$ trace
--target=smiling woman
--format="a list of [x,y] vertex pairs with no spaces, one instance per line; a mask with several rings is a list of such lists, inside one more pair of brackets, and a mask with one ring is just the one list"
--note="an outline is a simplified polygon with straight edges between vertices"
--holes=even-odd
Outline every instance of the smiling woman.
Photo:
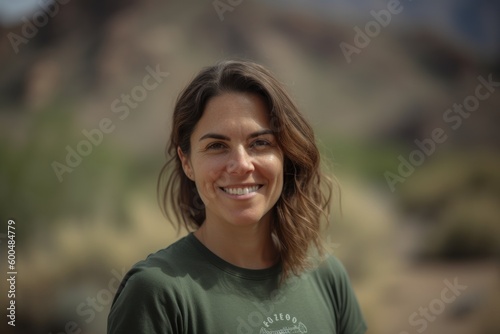
[[135,265],[128,273],[116,295],[108,321],[108,333],[132,332],[137,333],[327,333],[360,334],[365,332],[366,326],[344,268],[335,257],[327,256],[314,263],[309,257],[313,248],[323,254],[320,234],[322,225],[328,223],[332,181],[320,171],[320,157],[311,127],[300,113],[282,86],[266,68],[252,62],[226,61],[201,71],[180,95],[175,107],[168,149],[169,159],[162,170],[158,186],[162,206],[168,218],[179,227],[183,226],[192,233]]
[[[273,209],[281,194],[283,187],[283,156],[269,125],[267,106],[260,95],[245,93],[224,93],[211,99],[207,104],[204,112],[191,135],[190,150],[187,154],[178,147],[178,154],[182,162],[183,169],[188,178],[196,184],[196,188],[205,208],[205,220],[194,233],[203,243],[212,245],[211,250],[216,254],[238,266],[256,269],[265,268],[275,263],[279,254],[271,238]],[[231,251],[242,246],[241,241],[248,245],[237,252]],[[253,243],[263,242],[262,246]]]

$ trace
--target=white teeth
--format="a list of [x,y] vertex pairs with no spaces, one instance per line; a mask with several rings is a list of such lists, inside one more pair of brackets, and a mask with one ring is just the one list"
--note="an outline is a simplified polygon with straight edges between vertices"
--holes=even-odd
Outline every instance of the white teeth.
[[256,186],[240,188],[223,188],[223,190],[227,193],[235,195],[242,195],[257,191],[258,190],[260,186],[256,185]]

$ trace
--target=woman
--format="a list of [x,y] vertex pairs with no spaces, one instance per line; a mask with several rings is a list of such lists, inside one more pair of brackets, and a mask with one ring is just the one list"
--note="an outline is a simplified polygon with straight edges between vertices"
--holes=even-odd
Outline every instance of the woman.
[[313,132],[280,83],[263,67],[252,62],[226,61],[201,71],[180,95],[175,107],[168,151],[170,158],[162,170],[158,186],[162,207],[167,215],[192,233],[135,265],[124,279],[115,297],[108,321],[108,333],[193,333],[204,334],[247,333],[314,333],[365,334],[366,326],[344,268],[333,256],[314,263],[310,258],[312,248],[322,253],[320,234],[321,221],[328,221],[331,186],[330,179],[322,174],[319,167],[320,159]]

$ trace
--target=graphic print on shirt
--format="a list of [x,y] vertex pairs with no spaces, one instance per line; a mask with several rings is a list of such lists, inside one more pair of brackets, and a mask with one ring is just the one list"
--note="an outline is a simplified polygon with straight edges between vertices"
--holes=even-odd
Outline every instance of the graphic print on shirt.
[[[287,293],[293,292],[299,289],[301,283],[308,278],[305,277],[294,277],[289,280],[287,292],[278,289],[271,293],[271,303],[259,302],[253,301],[252,305],[256,308],[246,316],[236,316],[237,325],[236,330],[236,334],[271,334],[308,333],[307,324],[301,321],[300,317],[289,310],[279,310],[288,303],[290,297]],[[223,334],[231,334],[226,331]]]
[[[259,334],[276,334],[307,333],[307,328],[305,324],[299,321],[296,317],[291,315],[287,313],[286,314],[280,313],[276,313],[271,316],[266,318],[263,323],[264,327],[261,327]],[[276,327],[272,324],[276,324],[278,328],[274,329],[270,329]]]
[[[238,323],[236,330],[236,334],[269,334],[308,333],[308,329],[305,323],[303,322],[296,316],[291,313],[279,312],[281,313],[272,313],[267,316],[259,312],[255,311],[250,313],[246,319],[240,316],[236,319]],[[229,334],[227,331],[223,334]]]

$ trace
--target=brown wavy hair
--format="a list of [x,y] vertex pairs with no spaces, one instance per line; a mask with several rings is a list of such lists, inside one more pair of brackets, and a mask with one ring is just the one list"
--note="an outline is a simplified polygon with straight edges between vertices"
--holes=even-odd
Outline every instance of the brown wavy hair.
[[323,255],[323,247],[320,233],[323,221],[328,225],[333,182],[331,178],[322,173],[320,166],[320,155],[312,128],[300,112],[282,85],[266,68],[253,62],[232,60],[220,62],[214,66],[204,68],[187,86],[179,95],[173,112],[172,129],[166,151],[167,161],[161,170],[157,186],[159,203],[164,214],[179,230],[184,227],[189,231],[195,230],[201,226],[205,219],[205,208],[194,183],[185,175],[177,150],[178,146],[187,155],[190,151],[190,137],[197,123],[201,118],[207,103],[210,99],[226,92],[254,93],[260,95],[267,104],[271,129],[284,155],[284,178],[282,193],[274,208],[274,217],[271,229],[281,257],[284,279],[293,273],[297,275],[310,265],[309,254],[312,245]]

